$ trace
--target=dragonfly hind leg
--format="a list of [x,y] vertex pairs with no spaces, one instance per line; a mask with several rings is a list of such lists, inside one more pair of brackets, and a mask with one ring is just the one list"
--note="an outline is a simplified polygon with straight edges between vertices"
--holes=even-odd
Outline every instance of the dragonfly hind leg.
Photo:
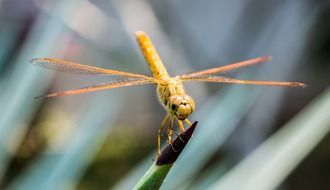
[[161,138],[161,134],[167,120],[168,120],[169,116],[169,114],[167,114],[164,118],[158,131],[157,142],[158,155],[160,155],[160,150]]
[[174,118],[172,115],[169,120],[169,124],[167,132],[168,134],[168,144],[171,145],[172,148],[174,152],[177,152],[173,146],[172,138],[173,134],[174,131],[172,127],[173,127],[173,124]]
[[[161,125],[158,131],[157,141],[157,145],[158,155],[159,156],[161,152],[161,134],[165,125],[168,119],[169,123],[167,130],[168,140],[168,144],[172,146],[172,148],[176,153],[176,151],[173,146],[173,142],[172,138],[174,133],[178,136],[181,134],[177,134],[177,132],[173,130],[173,123],[175,118],[177,120],[180,131],[182,134],[185,130],[184,125],[182,120],[180,120],[174,117],[169,114],[167,114],[162,121]],[[185,119],[184,121],[190,128],[191,124],[190,121],[187,119]],[[183,142],[184,142],[181,138],[179,139]]]

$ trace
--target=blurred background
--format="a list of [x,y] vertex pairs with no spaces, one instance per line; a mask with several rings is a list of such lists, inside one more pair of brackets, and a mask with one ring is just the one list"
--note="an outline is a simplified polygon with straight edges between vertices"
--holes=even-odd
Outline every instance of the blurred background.
[[73,75],[46,70],[29,64],[29,60],[36,57],[54,57],[89,65],[151,75],[138,48],[134,34],[138,30],[146,31],[152,39],[169,72],[173,75],[200,70],[269,54],[274,58],[271,62],[225,74],[242,79],[287,81],[298,81],[308,84],[306,88],[265,87],[244,85],[210,84],[193,82],[186,84],[186,90],[196,101],[196,110],[189,120],[200,122],[193,138],[168,175],[162,189],[281,189],[286,190],[329,189],[330,183],[330,88],[330,2],[326,0],[307,0],[297,1],[279,0],[191,1],[131,0],[0,0],[0,189],[44,190],[71,189],[89,190],[104,189],[131,189],[152,163],[155,156],[157,131],[165,112],[158,102],[154,85],[145,85],[50,99],[34,100],[37,95],[87,86],[114,79],[110,77]]

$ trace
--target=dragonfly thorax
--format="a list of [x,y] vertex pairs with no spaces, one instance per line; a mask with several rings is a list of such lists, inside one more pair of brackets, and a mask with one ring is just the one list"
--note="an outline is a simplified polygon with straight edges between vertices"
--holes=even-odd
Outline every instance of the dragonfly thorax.
[[174,95],[169,97],[167,107],[170,113],[177,117],[180,120],[184,120],[193,112],[195,108],[195,104],[193,98],[188,95]]

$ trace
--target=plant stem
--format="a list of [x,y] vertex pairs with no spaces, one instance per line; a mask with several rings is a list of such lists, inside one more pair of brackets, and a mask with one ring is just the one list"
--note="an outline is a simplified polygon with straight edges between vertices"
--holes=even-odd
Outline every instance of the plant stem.
[[139,181],[134,188],[134,190],[152,190],[159,189],[163,182],[169,171],[180,154],[190,139],[197,125],[197,121],[196,121],[187,129],[177,137],[174,141],[172,145],[168,145],[163,149],[161,153],[156,160],[145,174]]

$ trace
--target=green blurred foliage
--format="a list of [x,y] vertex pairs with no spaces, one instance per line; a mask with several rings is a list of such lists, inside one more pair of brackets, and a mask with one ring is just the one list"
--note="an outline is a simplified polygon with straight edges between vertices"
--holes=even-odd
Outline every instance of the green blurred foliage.
[[[245,69],[240,74],[230,73],[233,77],[253,79],[300,81],[307,83],[308,87],[304,89],[235,86],[216,84],[187,84],[187,91],[195,98],[197,109],[191,120],[199,120],[199,126],[192,141],[171,171],[162,189],[208,189],[218,180],[225,177],[264,142],[284,126],[329,86],[330,76],[330,39],[329,24],[330,6],[327,1],[267,1],[255,0],[230,2],[226,1],[128,1],[73,1],[1,0],[0,5],[0,184],[0,189],[79,189],[83,190],[104,189],[129,189],[143,175],[155,156],[156,134],[165,110],[158,104],[154,86],[133,87],[83,95],[35,101],[33,97],[49,92],[81,87],[110,80],[111,77],[73,76],[40,69],[28,64],[28,60],[37,57],[55,57],[90,65],[139,73],[150,74],[134,40],[134,31],[143,29],[150,34],[169,72],[175,74],[208,68],[263,55],[273,55],[272,63]],[[278,188],[293,189],[327,189],[329,185],[329,157],[330,135],[326,136],[295,168],[280,184]]]

